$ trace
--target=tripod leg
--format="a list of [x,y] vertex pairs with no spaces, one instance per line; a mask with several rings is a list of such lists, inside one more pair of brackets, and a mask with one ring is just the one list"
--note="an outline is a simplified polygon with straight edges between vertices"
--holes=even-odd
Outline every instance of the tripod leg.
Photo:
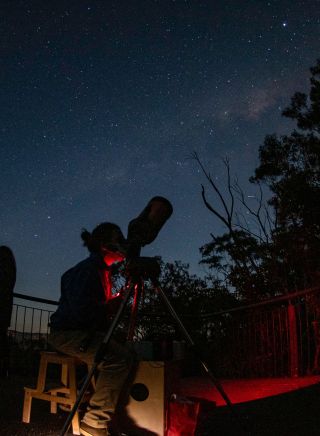
[[188,343],[193,349],[198,357],[201,364],[214,384],[220,394],[224,400],[226,404],[230,409],[235,418],[239,419],[234,410],[233,405],[218,379],[214,376],[212,372],[206,363],[202,359],[198,350],[192,338],[189,334],[182,322],[175,311],[166,295],[159,285],[155,284],[155,288],[162,298],[164,302],[170,313],[175,320],[180,329]]
[[99,364],[103,358],[108,345],[114,331],[119,322],[120,319],[127,303],[131,293],[132,287],[130,286],[127,290],[118,310],[116,315],[113,320],[111,325],[95,355],[94,363],[89,372],[82,386],[76,401],[63,427],[59,436],[64,436],[68,430],[74,416],[77,411],[80,404],[93,376],[94,376],[96,371]]
[[[133,339],[135,328],[138,310],[138,306],[140,297],[140,292],[139,285],[135,283],[134,288],[134,298],[131,313],[130,323],[129,326],[127,338],[128,341],[132,341]],[[142,286],[140,283],[140,287]]]

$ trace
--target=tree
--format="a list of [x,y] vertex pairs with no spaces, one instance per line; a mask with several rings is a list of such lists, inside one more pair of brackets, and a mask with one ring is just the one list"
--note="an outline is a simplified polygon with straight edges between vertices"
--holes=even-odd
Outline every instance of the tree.
[[[159,281],[161,287],[167,296],[174,309],[193,338],[200,341],[205,341],[209,339],[212,334],[212,317],[205,317],[210,313],[232,307],[236,304],[235,299],[229,293],[226,288],[201,278],[189,272],[189,265],[178,261],[165,263],[159,259],[161,270]],[[156,293],[154,288],[146,281],[143,297],[140,302],[140,307],[137,325],[137,334],[140,339],[157,339],[169,336],[176,339],[183,339],[179,331],[175,322],[162,301],[161,296]]]
[[[198,155],[194,154],[194,158],[201,168],[216,198],[214,208],[207,197],[206,189],[202,184],[202,197],[206,207],[224,226],[226,230],[220,237],[211,233],[212,240],[200,248],[202,259],[201,263],[208,265],[211,272],[216,281],[227,286],[230,291],[234,292],[237,297],[248,302],[254,301],[277,294],[279,287],[278,275],[274,273],[274,259],[270,237],[271,233],[274,228],[275,223],[264,201],[262,188],[259,184],[256,208],[249,206],[237,181],[232,184],[229,160],[224,161],[227,177],[227,194],[223,195],[218,185],[204,167]],[[251,218],[251,225],[247,223],[246,215]]]
[[[196,154],[194,156],[201,168],[210,186],[220,202],[220,206],[215,207],[208,201],[205,189],[202,184],[202,197],[206,207],[226,227],[226,232],[220,236],[211,234],[212,240],[201,248],[202,262],[208,265],[218,279],[225,281],[230,290],[234,290],[240,299],[255,301],[265,297],[293,291],[317,284],[319,278],[320,256],[320,68],[320,59],[315,67],[311,68],[311,87],[309,95],[297,93],[293,96],[290,106],[284,110],[283,115],[296,121],[298,127],[289,135],[285,135],[279,138],[275,135],[268,135],[259,150],[260,163],[250,181],[256,185],[259,193],[256,210],[249,206],[237,182],[231,183],[229,162],[225,161],[227,172],[227,181],[226,194],[222,195],[221,191]],[[266,205],[263,199],[263,183],[271,190],[272,196]],[[255,224],[249,224],[242,213],[241,208],[250,216]]]
[[291,100],[291,105],[283,111],[283,116],[293,119],[297,124],[297,128],[289,135],[285,135],[279,138],[275,135],[268,135],[259,150],[260,163],[251,182],[263,182],[267,184],[273,193],[270,203],[274,208],[277,216],[278,226],[272,233],[274,248],[286,277],[288,291],[313,285],[319,280],[320,254],[320,94],[320,60],[318,60],[316,66],[310,69],[311,73],[311,88],[308,96],[299,92],[295,93]]

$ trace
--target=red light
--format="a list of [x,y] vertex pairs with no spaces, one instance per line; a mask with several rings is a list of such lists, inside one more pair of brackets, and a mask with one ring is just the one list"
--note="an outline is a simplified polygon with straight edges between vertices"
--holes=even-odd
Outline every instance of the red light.
[[[222,385],[228,396],[233,404],[242,403],[278,395],[293,391],[313,385],[320,382],[320,375],[312,376],[297,378],[272,378],[250,379],[228,380],[222,381]],[[181,382],[180,394],[186,396],[198,397],[215,402],[217,406],[225,406],[225,402],[210,380],[202,377],[187,378],[185,383]]]

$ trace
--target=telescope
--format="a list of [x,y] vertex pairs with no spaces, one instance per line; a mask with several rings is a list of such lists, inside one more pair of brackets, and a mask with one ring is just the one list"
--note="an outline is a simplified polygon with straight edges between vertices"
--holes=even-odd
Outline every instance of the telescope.
[[156,196],[151,199],[146,206],[138,216],[129,222],[126,242],[114,246],[110,245],[111,251],[118,251],[123,254],[126,254],[127,266],[126,264],[127,284],[124,289],[125,293],[120,306],[95,356],[94,362],[80,391],[77,399],[64,425],[60,436],[65,436],[67,431],[85,393],[96,371],[106,352],[109,341],[122,316],[122,315],[132,293],[134,294],[130,325],[129,327],[128,340],[132,340],[137,312],[139,296],[143,289],[143,284],[144,280],[150,279],[155,290],[159,294],[168,310],[174,320],[188,343],[192,348],[199,359],[203,367],[225,401],[232,411],[232,403],[217,379],[212,373],[206,362],[201,359],[199,350],[197,350],[194,342],[180,319],[176,313],[169,300],[160,286],[158,279],[160,274],[160,267],[156,258],[140,257],[141,248],[153,242],[156,238],[161,229],[173,212],[173,208],[170,202],[165,198],[160,196]]
[[152,198],[140,214],[129,222],[127,236],[127,258],[129,261],[140,256],[141,248],[153,242],[156,238],[161,229],[173,212],[173,208],[170,202],[165,197],[157,196]]
[[156,280],[160,274],[160,266],[156,258],[144,257],[140,257],[141,248],[151,243],[155,240],[161,229],[173,212],[173,208],[170,202],[165,197],[157,196],[151,199],[146,206],[138,216],[130,221],[128,227],[126,246],[126,275],[135,283],[142,279],[143,280],[151,279]]

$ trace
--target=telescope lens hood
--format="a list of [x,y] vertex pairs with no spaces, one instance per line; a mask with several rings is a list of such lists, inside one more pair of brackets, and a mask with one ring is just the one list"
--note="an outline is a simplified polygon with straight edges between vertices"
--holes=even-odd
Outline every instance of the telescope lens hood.
[[173,208],[170,202],[165,197],[157,196],[151,199],[147,205],[139,215],[129,223],[128,230],[128,235],[127,239],[129,246],[141,247],[149,244],[155,240],[159,232],[167,220],[171,215],[173,211]]

